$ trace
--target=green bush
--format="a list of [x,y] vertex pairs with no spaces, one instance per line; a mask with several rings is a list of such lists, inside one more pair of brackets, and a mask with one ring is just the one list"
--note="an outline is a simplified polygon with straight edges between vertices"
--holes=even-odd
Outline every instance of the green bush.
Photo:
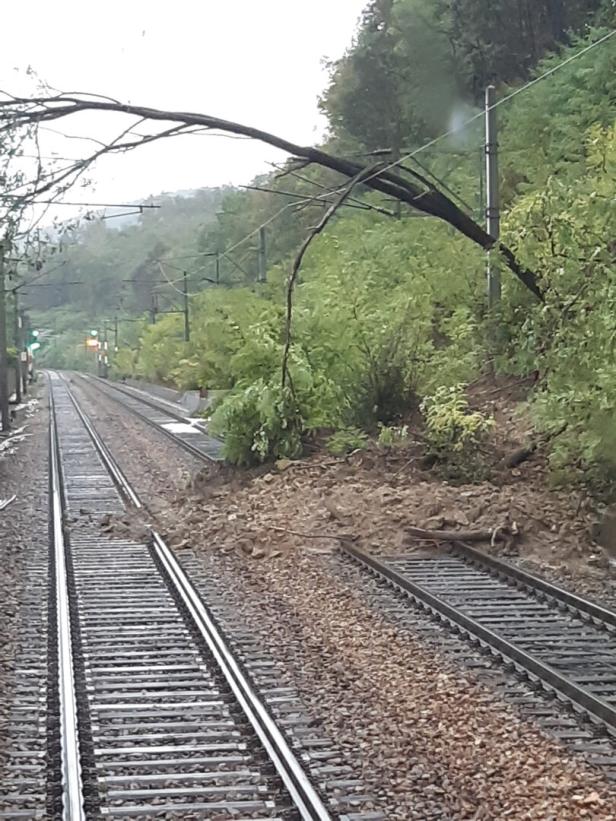
[[263,380],[258,380],[243,390],[234,393],[225,398],[213,414],[210,424],[211,433],[224,435],[223,455],[232,463],[246,466],[280,458],[297,458],[302,452],[303,420],[290,390],[266,384]]
[[379,433],[377,443],[381,448],[388,449],[392,449],[397,447],[401,447],[407,444],[409,439],[408,425],[396,426],[388,426],[380,424],[379,429]]
[[338,431],[329,437],[327,441],[327,448],[330,453],[334,455],[341,456],[356,450],[363,449],[366,445],[368,438],[366,434],[357,428],[346,428]]
[[464,384],[451,387],[441,387],[431,396],[424,398],[421,409],[425,419],[426,438],[429,452],[445,465],[449,478],[467,480],[484,478],[483,461],[480,455],[480,447],[493,425],[493,420],[479,412],[470,412]]
[[536,369],[543,378],[530,406],[537,426],[552,438],[552,464],[561,477],[579,477],[598,485],[616,481],[616,438],[613,421],[616,410],[616,245],[616,210],[614,206],[616,171],[616,126],[608,129],[592,128],[585,143],[585,173],[572,180],[550,179],[543,190],[527,195],[516,204],[506,222],[506,238],[514,246],[523,264],[541,272],[547,298],[543,306],[529,305],[516,289],[507,289],[503,308],[510,333],[501,366],[516,373],[526,373]]

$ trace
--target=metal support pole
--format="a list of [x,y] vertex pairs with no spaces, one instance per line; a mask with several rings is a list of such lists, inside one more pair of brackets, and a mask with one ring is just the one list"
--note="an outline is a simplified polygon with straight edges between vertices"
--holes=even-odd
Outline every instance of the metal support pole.
[[14,306],[14,345],[16,354],[15,377],[15,394],[16,404],[20,404],[22,399],[22,375],[20,327],[21,319],[19,312],[18,290],[14,288],[13,292]]
[[[391,150],[391,161],[395,163],[399,162],[401,158],[401,140],[400,127],[399,120],[395,127],[394,141]],[[401,201],[396,198],[393,202],[393,208],[395,219],[401,219]]]
[[109,364],[108,355],[108,323],[105,319],[103,327],[103,338],[102,371],[101,376],[104,378],[108,378],[108,362]]
[[485,155],[485,146],[480,146],[478,154],[478,159],[479,163],[478,174],[479,185],[477,211],[477,218],[479,222],[485,215],[485,204],[486,200],[485,195],[485,166],[486,162]]
[[258,282],[266,282],[266,271],[267,267],[266,260],[266,231],[264,227],[259,228],[259,240],[258,263]]
[[28,351],[26,343],[27,336],[26,333],[26,318],[24,310],[19,310],[19,320],[20,338],[19,353],[21,361],[21,369],[23,381],[22,390],[25,397],[28,393],[29,369],[28,364]]
[[[486,232],[496,240],[500,238],[500,207],[498,161],[498,138],[495,106],[496,98],[496,88],[491,85],[486,88],[485,100],[486,174]],[[500,274],[488,250],[487,259],[488,305],[493,308],[500,302],[501,294],[501,287]]]
[[216,284],[219,284],[220,278],[220,253],[217,249],[215,257],[215,278]]
[[157,298],[156,294],[152,293],[151,298],[151,324],[156,324],[156,317],[158,309],[157,302]]
[[10,430],[9,394],[8,379],[7,340],[6,317],[6,305],[5,284],[4,261],[5,247],[4,243],[0,242],[0,417],[2,424],[2,431],[5,433]]
[[119,340],[118,319],[117,314],[114,318],[114,352],[117,353],[119,349]]
[[190,342],[190,333],[189,310],[188,283],[187,274],[184,270],[183,275],[183,303],[184,325],[184,338],[186,342]]
[[96,331],[96,338],[98,342],[98,346],[96,349],[97,373],[99,377],[103,377],[102,366],[102,338],[99,327]]

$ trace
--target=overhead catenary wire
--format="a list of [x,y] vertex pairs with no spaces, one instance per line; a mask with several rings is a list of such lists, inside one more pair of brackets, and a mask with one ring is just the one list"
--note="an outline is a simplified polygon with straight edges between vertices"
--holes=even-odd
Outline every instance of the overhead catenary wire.
[[479,119],[484,118],[486,111],[494,109],[508,102],[520,94],[552,75],[572,62],[607,41],[616,34],[616,29],[609,32],[600,38],[564,60],[541,75],[529,81],[522,86],[497,101],[491,106],[478,112],[459,125],[450,129],[417,148],[411,151],[380,169],[371,176],[366,178],[366,182],[384,172],[396,167],[443,140],[458,133]]
[[[484,118],[486,111],[482,109],[458,126],[450,129],[400,157],[374,172],[361,182],[366,183],[387,171],[397,167],[447,138],[456,134],[478,120]],[[489,110],[496,108],[508,102],[539,83],[616,35],[616,30],[612,30],[606,34],[545,72],[497,101]],[[284,206],[228,249],[224,253],[230,253],[254,236],[258,234],[261,229],[267,227],[289,208],[300,205],[300,202],[291,202]],[[344,190],[344,185],[310,198],[306,201],[323,200]]]
[[[243,237],[236,243],[230,247],[220,252],[221,256],[225,256],[231,253],[250,239],[258,234],[261,229],[267,227],[273,222],[284,212],[290,208],[313,201],[316,197],[308,197],[303,200],[291,202],[283,206],[265,221],[258,226]],[[198,259],[205,256],[212,256],[211,252],[203,252],[193,255],[186,255],[175,257],[170,257],[171,260],[182,259]]]
[[190,298],[198,296],[201,292],[188,293],[183,290],[176,287],[174,283],[167,275],[164,269],[163,264],[164,260],[156,260],[157,263],[162,275],[164,278],[167,285],[168,285],[175,291],[183,296],[186,296]]

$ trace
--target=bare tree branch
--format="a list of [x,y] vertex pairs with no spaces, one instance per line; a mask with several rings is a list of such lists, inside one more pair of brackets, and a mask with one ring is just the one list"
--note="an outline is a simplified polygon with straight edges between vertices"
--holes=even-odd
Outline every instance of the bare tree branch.
[[[286,175],[291,176],[316,187],[321,190],[328,190],[324,184],[298,173],[290,169],[285,169],[275,163],[269,163],[282,173],[276,175],[276,179],[279,179]],[[355,197],[349,197],[349,202],[356,203],[389,217],[396,217],[395,213],[385,208],[376,205],[370,202],[366,202]]]
[[298,273],[305,254],[313,239],[323,231],[329,221],[350,195],[356,185],[373,172],[374,166],[362,169],[352,178],[343,191],[323,215],[318,223],[304,240],[295,258],[287,283],[286,306],[285,339],[285,344],[282,361],[282,387],[284,388],[290,378],[288,363],[292,339],[293,292]]
[[[195,126],[219,130],[251,138],[273,146],[291,155],[302,165],[315,163],[338,172],[350,179],[361,176],[365,185],[386,195],[404,202],[420,211],[443,220],[485,250],[496,247],[501,251],[508,266],[519,279],[539,300],[543,300],[543,293],[536,275],[522,266],[511,250],[492,237],[451,199],[438,189],[408,179],[391,169],[373,172],[364,177],[365,167],[359,163],[329,154],[319,148],[300,146],[278,136],[253,127],[207,115],[192,112],[166,111],[148,107],[127,104],[80,94],[62,94],[50,97],[19,98],[7,95],[7,99],[0,99],[0,131],[61,119],[83,111],[102,111],[122,113],[139,117],[145,120],[182,123],[184,127]],[[158,139],[183,131],[182,127],[176,127],[151,138]],[[86,167],[107,151],[102,149],[83,162]],[[144,142],[124,146],[136,147]],[[414,179],[420,176],[413,172]]]

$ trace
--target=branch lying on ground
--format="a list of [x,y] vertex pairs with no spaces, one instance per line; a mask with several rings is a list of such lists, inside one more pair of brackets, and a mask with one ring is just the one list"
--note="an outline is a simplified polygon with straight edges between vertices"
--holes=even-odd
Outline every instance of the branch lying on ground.
[[450,531],[440,530],[430,530],[411,526],[406,528],[406,532],[412,537],[416,539],[441,542],[470,541],[486,541],[493,544],[498,541],[503,542],[509,542],[519,537],[520,533],[519,529],[515,523],[511,525],[505,525],[491,529],[483,530]]
[[360,536],[353,534],[344,534],[322,533],[318,534],[297,532],[293,530],[273,525],[267,525],[268,528],[272,530],[308,539],[333,539],[349,541],[357,541]]
[[535,441],[531,441],[527,444],[516,449],[501,460],[499,467],[503,469],[512,468],[531,458],[540,447],[545,448],[555,438],[561,435],[568,428],[568,423],[565,423],[555,431],[545,434]]
[[501,462],[499,466],[502,468],[512,468],[517,466],[530,458],[534,454],[537,449],[537,443],[531,442],[529,445],[518,448],[506,456]]

